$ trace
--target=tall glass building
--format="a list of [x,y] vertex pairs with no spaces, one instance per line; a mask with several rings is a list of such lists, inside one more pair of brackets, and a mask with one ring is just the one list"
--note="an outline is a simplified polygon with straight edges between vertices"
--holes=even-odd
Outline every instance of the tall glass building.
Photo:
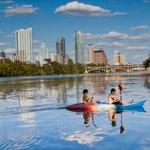
[[83,33],[80,31],[76,31],[75,34],[75,63],[79,63],[83,64],[84,61],[83,56]]
[[28,28],[26,29],[22,29],[16,30],[15,34],[16,42],[16,47],[18,59],[22,62],[27,62],[31,63],[32,61],[32,28]]
[[59,54],[63,56],[65,56],[65,38],[64,37],[60,38],[61,37],[57,38],[56,47],[57,54]]
[[66,52],[65,45],[65,38],[63,37],[59,38],[61,37],[57,38],[56,47],[56,51],[59,56],[62,57],[63,61],[62,59],[63,64],[65,61]]

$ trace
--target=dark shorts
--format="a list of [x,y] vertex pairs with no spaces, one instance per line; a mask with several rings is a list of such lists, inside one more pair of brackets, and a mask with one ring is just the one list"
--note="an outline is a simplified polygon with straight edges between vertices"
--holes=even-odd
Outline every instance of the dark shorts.
[[119,100],[118,102],[115,102],[111,103],[116,105],[117,104],[123,105],[122,104]]

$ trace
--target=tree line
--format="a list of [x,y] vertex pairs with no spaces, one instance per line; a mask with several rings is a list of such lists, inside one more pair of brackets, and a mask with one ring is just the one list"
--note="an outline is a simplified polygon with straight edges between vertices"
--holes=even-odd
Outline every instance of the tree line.
[[61,74],[76,74],[80,73],[81,74],[85,72],[85,68],[84,65],[80,64],[73,64],[73,61],[70,59],[69,59],[67,64],[61,64],[55,61],[50,63],[51,64],[45,64],[42,66],[34,64],[30,64],[23,62],[18,61],[12,62],[11,60],[7,59],[5,61],[0,63],[0,77],[18,76],[25,76],[40,75],[44,75]]

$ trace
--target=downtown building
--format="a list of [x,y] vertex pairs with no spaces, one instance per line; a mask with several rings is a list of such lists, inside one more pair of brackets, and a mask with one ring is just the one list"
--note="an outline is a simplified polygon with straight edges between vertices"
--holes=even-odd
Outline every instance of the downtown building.
[[46,61],[44,60],[49,59],[49,53],[48,48],[44,42],[42,42],[40,46],[40,48],[37,56],[36,57],[36,62],[40,62],[39,63],[42,67],[45,63],[46,65]]
[[88,47],[88,63],[94,64],[95,63],[94,60],[94,56],[95,46],[93,44],[89,44]]
[[4,62],[5,60],[6,55],[5,52],[0,52],[0,62]]
[[96,50],[94,45],[93,44],[89,44],[88,47],[88,63],[97,64],[101,64],[108,65],[108,61],[105,53],[103,49],[101,48],[97,50]]
[[59,38],[61,37],[57,38],[56,46],[56,50],[57,54],[62,55],[64,58],[65,56],[65,52],[66,54],[65,50],[66,52],[65,47],[65,38],[63,37]]
[[20,29],[15,31],[16,46],[17,54],[17,59],[21,61],[21,62],[25,62],[30,63],[32,62],[32,28],[29,28],[25,29]]
[[108,61],[104,51],[101,47],[100,49],[94,51],[94,62],[95,64],[108,65]]
[[75,63],[79,63],[83,64],[84,63],[83,52],[83,33],[80,31],[76,31],[75,34]]
[[113,57],[113,64],[116,65],[125,65],[126,64],[125,61],[125,57],[121,52],[115,51]]
[[51,53],[51,61],[56,61],[61,64],[67,64],[68,63],[68,59],[69,59],[68,55],[66,55],[65,39],[64,37],[63,37],[59,37],[58,39],[57,37],[56,46],[56,53]]

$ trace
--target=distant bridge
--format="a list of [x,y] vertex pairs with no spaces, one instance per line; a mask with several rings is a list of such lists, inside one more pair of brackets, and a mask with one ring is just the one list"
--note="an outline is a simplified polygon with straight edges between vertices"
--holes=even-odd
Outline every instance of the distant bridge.
[[128,72],[137,71],[141,72],[145,70],[144,66],[141,64],[130,64],[126,65],[113,65],[101,66],[97,66],[89,67],[91,66],[86,66],[86,70],[85,73],[98,72],[112,73],[110,72],[114,73],[112,72],[123,71]]

